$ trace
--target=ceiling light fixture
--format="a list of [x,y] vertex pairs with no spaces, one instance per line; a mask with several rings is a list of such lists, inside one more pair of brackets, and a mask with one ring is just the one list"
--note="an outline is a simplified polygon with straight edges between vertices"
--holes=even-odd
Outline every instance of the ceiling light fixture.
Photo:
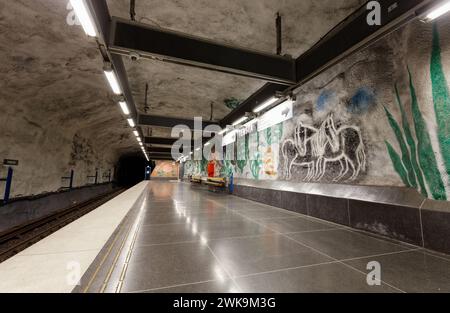
[[129,115],[130,113],[130,111],[129,111],[127,103],[124,101],[120,101],[119,104],[122,111],[124,115]]
[[113,92],[117,95],[123,94],[122,93],[122,92],[118,81],[115,73],[110,63],[105,63],[104,69],[104,73],[108,81]]
[[430,10],[425,13],[423,19],[422,17],[422,21],[426,22],[430,22],[436,19],[449,12],[450,12],[450,1],[446,0],[448,1],[442,1],[436,6],[435,6]]
[[134,121],[131,117],[130,119],[127,119],[127,121],[130,127],[133,128],[136,126]]
[[86,34],[91,37],[97,37],[97,33],[96,29],[95,24],[93,21],[92,16],[89,10],[88,9],[86,2],[83,0],[70,0],[71,5],[73,8],[77,17],[81,24]]
[[234,122],[232,125],[232,126],[236,126],[242,123],[248,119],[248,117],[246,116],[244,116]]
[[226,133],[228,129],[226,128],[224,129],[217,134],[222,135]]
[[258,113],[262,111],[276,102],[278,99],[274,97],[271,98],[255,108],[253,111],[254,113]]
[[139,137],[139,132],[136,130],[133,131],[133,132],[136,137]]

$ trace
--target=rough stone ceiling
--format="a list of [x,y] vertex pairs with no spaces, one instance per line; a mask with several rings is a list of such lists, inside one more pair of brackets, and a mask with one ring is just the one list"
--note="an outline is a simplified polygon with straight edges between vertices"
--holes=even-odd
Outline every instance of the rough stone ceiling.
[[[0,104],[5,115],[21,119],[17,127],[25,128],[32,124],[54,126],[55,130],[67,133],[68,137],[80,132],[88,135],[99,143],[100,147],[122,151],[138,148],[117,106],[111,99],[111,93],[102,73],[102,60],[94,40],[87,38],[80,26],[69,26],[66,21],[68,0],[0,0],[0,73],[2,81],[0,92]],[[137,21],[237,45],[273,53],[275,49],[275,14],[278,10],[283,16],[283,53],[290,54],[295,57],[305,51],[330,29],[362,4],[362,0],[136,0]],[[182,117],[202,116],[206,119],[210,119],[210,102],[214,103],[214,119],[221,119],[231,110],[224,105],[224,99],[235,98],[243,100],[263,85],[264,81],[154,61],[142,60],[135,62],[125,60],[131,86],[139,111],[143,112],[145,83],[149,83],[149,114]],[[112,15],[129,19],[129,0],[107,0]],[[153,136],[166,136],[170,134],[167,130],[153,129]]]
[[[3,126],[16,135],[15,143],[23,143],[30,134],[25,131],[35,128],[53,130],[55,136],[60,133],[70,140],[77,133],[85,133],[101,150],[105,148],[121,151],[138,148],[134,137],[130,136],[130,130],[125,127],[125,122],[116,104],[111,100],[109,88],[102,73],[102,60],[95,42],[87,38],[79,26],[69,26],[66,21],[68,13],[66,0],[0,0],[0,73],[2,84],[0,91],[0,105],[3,116],[9,118]],[[24,134],[21,139],[20,133]]]
[[[136,20],[143,23],[186,33],[238,46],[246,47],[274,54],[276,47],[275,14],[279,11],[283,17],[283,53],[296,57],[307,50],[334,26],[360,6],[365,0],[231,0],[221,1],[199,0],[136,0]],[[210,103],[214,102],[214,112],[213,119],[220,120],[231,110],[224,105],[224,100],[232,98],[244,100],[263,85],[264,81],[155,61],[141,60],[134,62],[129,59],[125,62],[136,103],[140,112],[144,112],[145,83],[149,84],[149,114],[183,117],[201,116],[205,119],[210,119]],[[108,0],[111,15],[129,19],[129,0]],[[154,132],[161,133],[161,130],[153,129]]]

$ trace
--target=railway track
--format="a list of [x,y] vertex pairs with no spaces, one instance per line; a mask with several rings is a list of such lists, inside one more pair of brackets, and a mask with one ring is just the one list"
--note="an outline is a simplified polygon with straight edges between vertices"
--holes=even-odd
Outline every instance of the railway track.
[[117,189],[112,192],[95,197],[89,200],[72,206],[63,210],[43,217],[21,225],[7,231],[0,233],[0,263],[22,251],[65,226],[76,220],[86,214],[94,210],[103,204],[122,193],[126,189]]

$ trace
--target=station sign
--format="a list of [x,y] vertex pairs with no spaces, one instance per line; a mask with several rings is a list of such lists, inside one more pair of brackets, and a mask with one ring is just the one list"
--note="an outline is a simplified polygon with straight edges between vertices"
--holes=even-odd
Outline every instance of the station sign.
[[237,130],[237,135],[238,137],[242,137],[257,131],[257,124],[258,120],[255,119],[245,124]]
[[226,146],[235,142],[236,142],[236,136],[237,132],[238,131],[234,130],[223,136],[222,142],[222,146]]
[[293,118],[293,101],[289,100],[283,103],[282,103],[266,113],[259,118],[258,123],[258,131],[262,131],[273,126],[290,119]]
[[3,161],[3,165],[6,166],[18,166],[19,164],[19,160],[8,159],[4,159]]

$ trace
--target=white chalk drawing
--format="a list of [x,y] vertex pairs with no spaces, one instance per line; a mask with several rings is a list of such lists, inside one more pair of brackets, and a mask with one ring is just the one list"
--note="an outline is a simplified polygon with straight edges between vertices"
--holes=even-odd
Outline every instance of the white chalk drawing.
[[294,166],[308,168],[307,174],[304,179],[306,181],[319,181],[323,179],[327,169],[327,164],[332,163],[339,163],[340,167],[340,172],[332,181],[337,182],[351,174],[348,180],[353,182],[366,168],[366,159],[365,148],[360,129],[355,126],[341,126],[337,128],[331,114],[318,128],[300,122],[295,129],[293,138],[286,139],[282,146],[282,152],[286,176],[287,180],[292,178],[292,169]]

